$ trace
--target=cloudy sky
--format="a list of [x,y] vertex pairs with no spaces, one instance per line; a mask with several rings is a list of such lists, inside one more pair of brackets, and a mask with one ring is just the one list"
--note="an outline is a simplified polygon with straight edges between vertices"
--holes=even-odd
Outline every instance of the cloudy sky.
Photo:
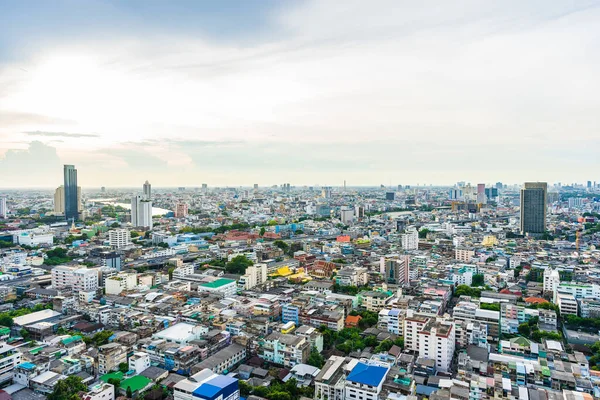
[[148,179],[156,186],[241,185],[282,183],[348,185],[379,184],[448,184],[461,180],[480,182],[542,180],[567,182],[600,179],[600,1],[509,0],[501,1],[413,1],[391,0],[297,1],[275,0],[175,1],[0,0],[0,187],[55,186],[62,182],[62,163],[77,165],[81,186],[133,186]]

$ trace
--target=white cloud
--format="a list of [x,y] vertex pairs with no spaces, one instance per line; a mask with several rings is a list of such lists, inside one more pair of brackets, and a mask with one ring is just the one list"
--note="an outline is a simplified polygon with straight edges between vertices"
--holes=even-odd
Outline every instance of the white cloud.
[[[424,182],[449,183],[459,179],[474,179],[474,170],[482,169],[490,180],[522,180],[521,174],[553,180],[579,179],[581,171],[575,166],[561,164],[566,149],[573,143],[579,146],[597,138],[600,53],[598,46],[600,10],[587,3],[458,1],[454,2],[356,1],[334,2],[307,2],[273,16],[273,22],[281,28],[281,35],[261,44],[238,46],[182,35],[151,37],[146,41],[91,41],[52,48],[18,65],[28,73],[0,82],[11,87],[11,92],[0,96],[0,111],[39,115],[58,120],[76,120],[69,127],[49,126],[40,119],[28,121],[19,132],[38,130],[99,133],[100,137],[68,140],[56,144],[61,156],[77,157],[76,152],[92,153],[114,147],[114,157],[125,157],[131,142],[168,139],[224,142],[244,141],[242,145],[218,148],[217,155],[230,156],[230,168],[255,166],[256,173],[274,182],[296,180],[306,183],[341,179],[344,167],[362,183],[379,183],[388,179],[409,183]],[[194,163],[212,149],[144,145],[143,152],[165,163],[165,175],[185,169],[190,174],[198,173]],[[260,157],[275,157],[269,149],[286,150],[307,152],[295,162],[316,165],[327,158],[340,161],[297,173],[292,165],[277,169]],[[227,183],[253,183],[251,179],[222,175],[216,170],[211,172]],[[360,160],[370,171],[355,170],[353,160]],[[599,167],[593,155],[585,153],[589,167]],[[90,183],[108,179],[98,169]],[[525,162],[530,152],[538,163]],[[0,138],[11,133],[0,126]],[[517,170],[509,163],[525,163]],[[375,139],[380,146],[368,145]]]

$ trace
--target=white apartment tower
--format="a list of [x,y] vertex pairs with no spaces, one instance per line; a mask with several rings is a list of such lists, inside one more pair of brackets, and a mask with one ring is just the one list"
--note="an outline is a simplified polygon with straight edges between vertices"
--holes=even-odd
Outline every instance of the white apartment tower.
[[419,356],[429,359],[435,360],[437,370],[445,372],[449,372],[456,344],[454,323],[430,320],[418,334],[419,350]]
[[144,196],[147,200],[151,200],[151,185],[148,180],[146,180],[143,186],[143,192]]
[[406,229],[405,233],[401,234],[401,245],[404,250],[417,250],[418,248],[419,240],[418,231],[413,227]]
[[109,243],[112,248],[121,248],[127,246],[131,244],[131,235],[129,230],[125,229],[115,229],[108,232],[109,239]]
[[89,292],[98,290],[98,270],[78,267],[62,266],[57,266],[51,270],[51,277],[52,287],[55,289],[59,289],[67,287],[71,287],[75,291],[82,291]]
[[559,273],[556,269],[546,268],[543,275],[543,293],[552,293],[553,297],[560,283],[560,278]]
[[247,267],[245,274],[241,276],[238,282],[238,288],[241,290],[248,290],[267,281],[267,265],[260,263]]
[[8,214],[7,203],[7,198],[4,196],[0,196],[0,218],[6,218],[7,214]]
[[132,226],[145,228],[152,229],[153,225],[152,218],[152,201],[148,199],[142,195],[133,195],[131,202],[131,222]]

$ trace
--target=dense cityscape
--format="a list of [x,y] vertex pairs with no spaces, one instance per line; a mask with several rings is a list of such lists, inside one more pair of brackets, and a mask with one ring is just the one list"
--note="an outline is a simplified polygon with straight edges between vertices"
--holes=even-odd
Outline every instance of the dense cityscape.
[[150,177],[136,189],[80,188],[76,165],[65,165],[56,190],[4,190],[0,198],[0,334],[0,383],[3,395],[16,399],[56,399],[111,400],[116,398],[204,400],[301,400],[526,399],[588,399],[600,397],[600,249],[600,185],[591,180],[581,184],[527,182],[516,184],[458,182],[451,187],[397,185],[376,187],[279,185],[226,188],[208,187],[153,188]]

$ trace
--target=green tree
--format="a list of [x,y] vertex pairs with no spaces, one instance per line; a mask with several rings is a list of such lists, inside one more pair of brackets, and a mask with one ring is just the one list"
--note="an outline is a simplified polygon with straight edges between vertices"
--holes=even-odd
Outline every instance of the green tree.
[[131,386],[127,386],[126,391],[126,397],[130,399],[134,397],[133,396]]
[[115,394],[117,393],[119,388],[120,388],[121,380],[116,378],[109,378],[107,382],[109,384],[113,385],[114,387]]
[[246,398],[251,394],[253,387],[246,382],[242,380],[239,380],[238,383],[239,388],[240,392],[240,396]]
[[236,274],[244,274],[247,267],[253,265],[253,262],[242,255],[240,255],[235,257],[225,265],[226,272]]
[[76,400],[80,398],[76,394],[81,391],[87,392],[87,386],[83,383],[81,378],[76,376],[69,376],[65,379],[61,380],[56,383],[53,389],[52,393],[48,394],[47,399],[50,400]]
[[317,368],[322,368],[325,362],[324,358],[314,347],[311,351],[311,352],[307,361],[307,364],[313,366]]
[[394,344],[391,340],[387,339],[383,341],[374,349],[375,354],[376,353],[388,352]]
[[501,307],[499,303],[480,303],[480,308],[483,309],[495,311],[500,311]]
[[168,270],[169,281],[170,280],[174,279],[173,278],[173,274],[175,269],[174,267],[170,267]]
[[400,337],[394,340],[394,345],[398,346],[399,347],[403,350],[405,345],[404,338],[405,337]]
[[526,337],[530,336],[531,332],[531,329],[528,323],[523,323],[518,326],[518,332],[522,335]]
[[430,230],[426,228],[422,228],[424,229],[419,230],[418,235],[420,239],[425,239],[430,231]]
[[122,372],[124,374],[128,372],[129,371],[129,367],[128,363],[120,363],[118,366],[120,372]]
[[260,232],[261,233],[259,233],[261,237],[265,235],[264,234],[266,233],[266,231],[265,227],[261,227]]
[[484,284],[484,275],[482,274],[474,274],[472,277],[472,281],[471,286],[474,287],[483,286]]
[[252,393],[253,394],[256,396],[262,397],[265,398],[268,396],[270,391],[268,387],[260,386],[256,387],[254,387]]
[[366,337],[364,341],[365,345],[369,347],[376,347],[379,343],[376,336],[372,335],[370,335]]
[[288,244],[283,241],[279,240],[277,240],[273,242],[274,245],[279,248],[285,252],[287,252],[288,248],[289,248]]
[[464,296],[462,295],[473,297],[481,297],[481,290],[476,288],[472,288],[466,285],[460,285],[458,286],[457,286],[454,292],[454,296],[457,297]]
[[271,400],[292,400],[292,396],[288,392],[280,391],[274,391],[270,393],[269,392],[268,399]]
[[0,316],[0,326],[11,327],[15,324],[14,323],[13,318],[8,315],[7,315],[4,313],[3,312]]

